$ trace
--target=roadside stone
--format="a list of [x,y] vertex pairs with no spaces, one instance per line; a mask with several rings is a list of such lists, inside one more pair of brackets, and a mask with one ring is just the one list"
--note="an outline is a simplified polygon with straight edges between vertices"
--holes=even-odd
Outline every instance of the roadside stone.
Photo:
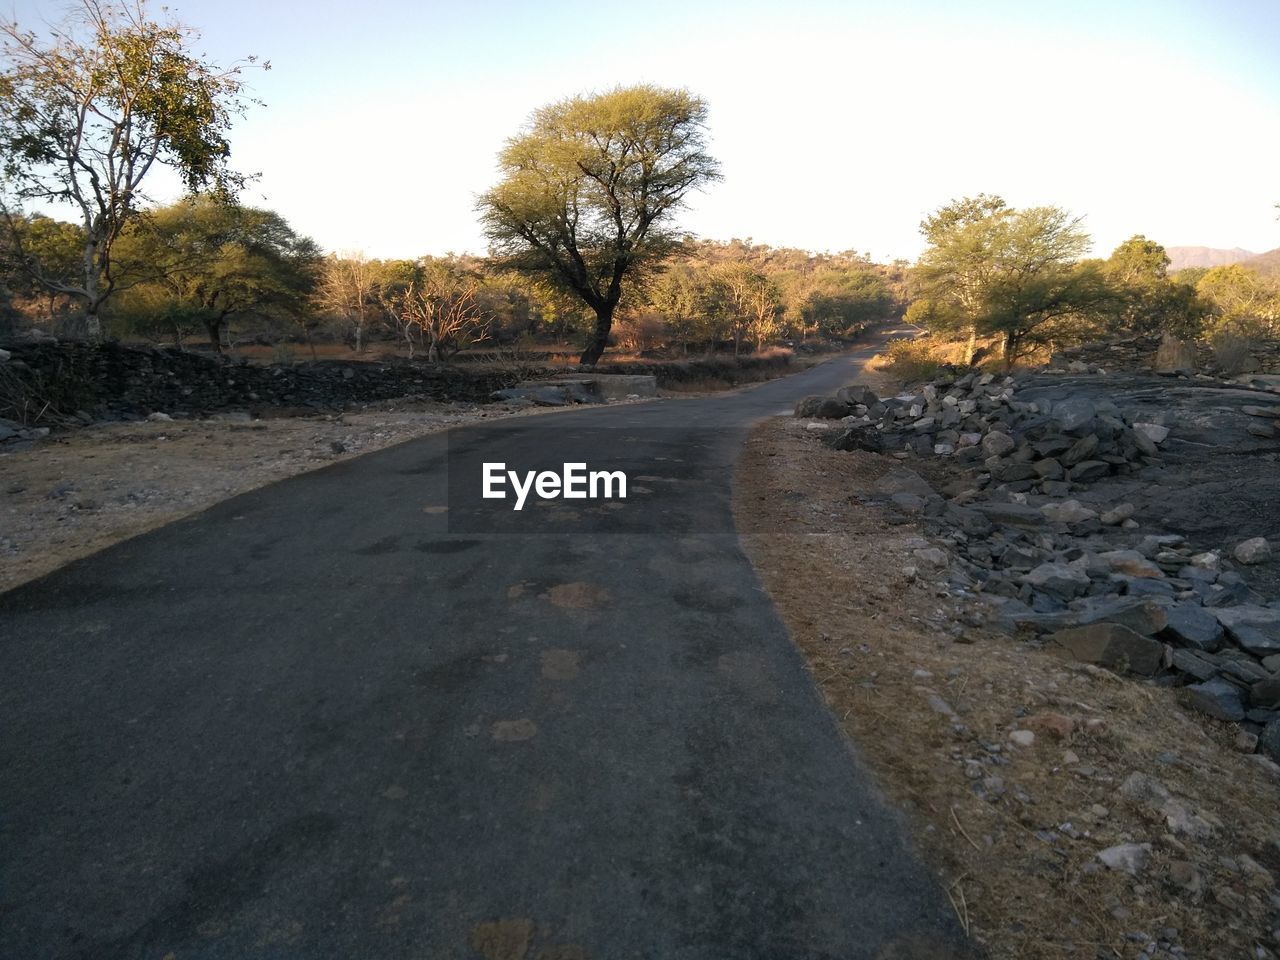
[[1153,848],[1150,843],[1139,844],[1127,843],[1106,848],[1097,854],[1098,860],[1111,870],[1121,871],[1135,876],[1145,871],[1150,863]]
[[1143,423],[1135,422],[1132,426],[1134,432],[1144,436],[1154,444],[1160,444],[1169,436],[1170,430],[1166,427],[1158,424],[1150,423]]
[[1219,675],[1219,670],[1217,662],[1207,654],[1194,649],[1185,648],[1172,651],[1172,667],[1180,672],[1205,682]]
[[1046,518],[1038,508],[1025,504],[989,501],[970,504],[970,508],[984,514],[991,521],[1017,526],[1039,526],[1045,523]]
[[1056,632],[1050,635],[1049,640],[1063,649],[1078,661],[1095,664],[1119,671],[1127,671],[1146,676],[1154,675],[1163,664],[1164,646],[1159,642],[1143,636],[1122,625],[1110,623],[1097,623]]
[[1013,438],[1006,433],[993,430],[982,439],[981,444],[984,453],[989,457],[998,457],[1006,455],[1015,449],[1017,445]]
[[1048,735],[1060,740],[1069,740],[1073,735],[1076,725],[1072,717],[1052,712],[1047,712],[1034,715],[1026,721],[1026,725],[1034,731]]
[[1089,434],[1072,444],[1062,454],[1060,459],[1063,464],[1070,467],[1089,459],[1099,446],[1099,438],[1093,434]]
[[1158,566],[1136,550],[1117,550],[1103,553],[1099,555],[1115,572],[1131,577],[1151,579],[1163,579],[1165,575]]
[[879,399],[871,388],[863,384],[853,383],[836,390],[835,399],[850,406],[861,404],[870,407],[879,403]]
[[1242,693],[1239,687],[1223,679],[1216,678],[1186,687],[1179,694],[1184,705],[1203,714],[1228,722],[1238,722],[1244,719],[1245,711]]
[[1133,504],[1129,503],[1123,503],[1103,513],[1100,517],[1100,522],[1106,526],[1116,526],[1131,518],[1135,512],[1135,508]]
[[1018,729],[1010,732],[1008,738],[1010,742],[1019,747],[1028,748],[1034,745],[1035,739],[1035,734],[1032,730]]
[[1067,501],[1044,504],[1040,509],[1050,522],[1068,524],[1068,525],[1081,523],[1098,518],[1097,512],[1084,506],[1078,500],[1065,500]]
[[1059,428],[1068,433],[1077,431],[1091,423],[1097,414],[1097,409],[1092,401],[1082,397],[1073,397],[1054,405],[1052,416]]
[[1046,593],[1066,599],[1083,594],[1089,587],[1091,582],[1087,573],[1077,567],[1062,563],[1046,562],[1038,566],[1020,578],[1020,582],[1028,584]]
[[1070,475],[1070,480],[1075,483],[1089,482],[1107,476],[1111,471],[1111,465],[1105,461],[1095,460],[1086,460],[1071,468]]
[[1262,537],[1254,537],[1237,545],[1233,551],[1234,558],[1242,564],[1253,565],[1265,562],[1271,557],[1271,549],[1267,540]]
[[1165,607],[1150,598],[1137,598],[1118,597],[1106,599],[1086,605],[1077,622],[1082,626],[1100,622],[1106,622],[1120,624],[1144,636],[1152,636],[1165,629],[1169,621]]
[[1190,602],[1183,602],[1164,607],[1167,623],[1162,634],[1174,642],[1187,645],[1208,652],[1213,652],[1221,648],[1225,633],[1224,629],[1215,616],[1203,607]]
[[1275,761],[1280,761],[1280,720],[1272,720],[1265,725],[1259,737],[1258,744],[1259,750]]
[[1253,707],[1272,709],[1280,708],[1280,675],[1273,675],[1269,678],[1256,682],[1250,689],[1250,702]]
[[913,554],[920,562],[936,568],[944,567],[948,565],[950,559],[948,553],[940,548],[934,547],[915,549]]
[[1191,341],[1182,340],[1168,333],[1164,333],[1156,355],[1153,369],[1158,373],[1169,374],[1180,372],[1194,373],[1198,364],[1195,346]]
[[1280,609],[1250,604],[1245,605],[1214,607],[1213,613],[1232,641],[1248,652],[1260,657],[1280,653]]

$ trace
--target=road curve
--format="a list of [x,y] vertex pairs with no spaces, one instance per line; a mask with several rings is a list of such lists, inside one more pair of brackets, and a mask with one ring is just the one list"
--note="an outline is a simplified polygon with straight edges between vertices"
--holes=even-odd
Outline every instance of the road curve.
[[[594,409],[481,425],[424,438],[261,488],[80,561],[0,597],[0,959],[302,960],[306,958],[557,960],[954,957],[962,939],[940,890],[906,844],[903,828],[836,727],[731,531],[731,470],[750,423],[851,380],[870,349],[781,380],[726,395]],[[520,515],[479,497],[459,466],[477,459],[523,464],[576,461],[628,463],[632,487],[626,502],[529,505]]]

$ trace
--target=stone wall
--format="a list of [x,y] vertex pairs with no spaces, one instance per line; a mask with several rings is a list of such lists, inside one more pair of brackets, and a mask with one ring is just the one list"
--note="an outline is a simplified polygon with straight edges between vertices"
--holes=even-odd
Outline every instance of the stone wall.
[[203,414],[229,408],[313,407],[329,408],[412,395],[438,400],[488,402],[493,391],[511,385],[519,376],[502,372],[475,372],[411,362],[394,363],[321,361],[287,365],[253,366],[246,362],[171,349],[52,340],[5,345],[10,358],[0,364],[0,417],[23,423],[58,422],[146,415],[152,412]]

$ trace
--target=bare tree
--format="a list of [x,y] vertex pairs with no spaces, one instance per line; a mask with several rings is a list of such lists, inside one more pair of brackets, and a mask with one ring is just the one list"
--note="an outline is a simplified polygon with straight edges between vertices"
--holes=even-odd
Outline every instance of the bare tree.
[[475,280],[453,277],[448,270],[433,267],[425,269],[422,276],[410,284],[400,300],[399,316],[403,325],[418,329],[427,346],[428,360],[440,363],[465,346],[481,342],[484,338],[492,316],[478,301],[479,282]]
[[352,328],[356,353],[364,352],[363,340],[374,293],[374,277],[370,262],[362,251],[348,251],[328,256],[323,266],[316,296],[317,306],[338,314]]

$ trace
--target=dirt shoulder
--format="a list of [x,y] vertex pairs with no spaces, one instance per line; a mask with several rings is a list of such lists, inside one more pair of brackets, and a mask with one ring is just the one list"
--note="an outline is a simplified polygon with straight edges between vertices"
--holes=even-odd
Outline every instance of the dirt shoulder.
[[965,928],[995,957],[1045,958],[1076,957],[1275,957],[1280,938],[1274,876],[1280,869],[1280,822],[1274,817],[1280,770],[1265,758],[1235,751],[1236,727],[1184,711],[1171,689],[1119,677],[1095,666],[1072,662],[983,626],[985,612],[947,590],[946,573],[916,523],[877,498],[876,483],[898,463],[879,454],[830,450],[801,419],[768,420],[752,433],[735,483],[735,511],[745,547],[803,654],[831,710],[891,799],[907,811],[921,852],[935,868]]
[[220,501],[266,484],[438,431],[484,419],[544,414],[567,408],[532,408],[503,405],[442,404],[407,399],[370,405],[361,410],[294,417],[251,419],[247,413],[227,413],[208,419],[102,423],[48,437],[32,448],[0,456],[0,591],[10,589],[120,541],[205,509]]

